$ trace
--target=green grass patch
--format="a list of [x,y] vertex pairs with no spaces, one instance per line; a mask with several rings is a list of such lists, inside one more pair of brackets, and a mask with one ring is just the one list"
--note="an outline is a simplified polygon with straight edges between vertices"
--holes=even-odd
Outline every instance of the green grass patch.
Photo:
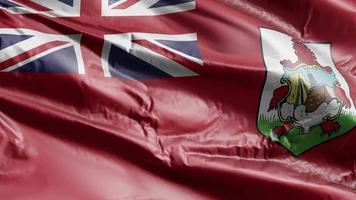
[[351,112],[343,111],[337,119],[336,121],[342,126],[336,133],[329,135],[322,132],[320,126],[316,126],[312,128],[305,134],[301,134],[301,130],[298,128],[293,128],[289,133],[284,136],[281,136],[280,138],[273,136],[272,131],[273,127],[279,126],[283,124],[276,116],[272,117],[268,117],[261,115],[258,120],[258,128],[260,132],[264,135],[277,142],[281,144],[296,156],[317,145],[327,141],[344,134],[348,132],[356,126],[356,114]]

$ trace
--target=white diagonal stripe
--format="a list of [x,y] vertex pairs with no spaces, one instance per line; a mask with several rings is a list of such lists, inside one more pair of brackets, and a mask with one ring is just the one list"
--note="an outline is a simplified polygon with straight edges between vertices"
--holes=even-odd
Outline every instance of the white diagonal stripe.
[[53,41],[52,39],[44,37],[34,37],[30,38],[20,42],[13,45],[0,50],[0,63],[5,61],[9,59],[19,55],[32,49],[39,47],[39,46],[47,43]]
[[173,40],[178,39],[178,41],[191,41],[192,38],[196,38],[196,34],[172,35],[149,34],[141,33],[125,33],[127,34],[111,35],[105,35],[105,44],[102,55],[102,60],[104,72],[105,76],[109,77],[110,75],[108,60],[108,56],[110,51],[110,46],[113,45],[118,47],[122,49],[144,61],[152,65],[170,75],[174,77],[194,76],[198,75],[198,74],[182,65],[164,56],[149,49],[138,44],[132,42],[132,40],[141,39],[156,39],[166,39]]
[[64,3],[57,0],[31,0],[31,1],[49,9],[52,11],[38,11],[28,7],[27,6],[17,2],[10,0],[9,1],[21,6],[23,7],[11,7],[7,8],[1,7],[0,8],[8,11],[13,14],[30,14],[28,13],[37,14],[42,14],[51,17],[69,17],[80,16],[80,6],[81,0],[74,0],[73,2],[73,6],[70,6]]
[[183,3],[172,5],[164,6],[156,8],[149,8],[153,5],[159,1],[160,0],[142,0],[139,2],[125,9],[114,9],[116,6],[127,1],[127,0],[120,1],[115,3],[111,5],[109,5],[109,0],[102,0],[102,15],[105,16],[148,16],[163,15],[173,13],[183,12],[191,10],[194,10],[196,7],[196,2],[194,1]]
[[164,56],[149,49],[134,43],[132,43],[132,50],[129,52],[133,55],[152,65],[170,75],[174,77],[195,76],[199,75],[198,74],[178,63],[165,57]]
[[65,35],[49,34],[36,31],[29,29],[20,29],[0,28],[0,34],[19,35],[28,35],[32,37],[8,47],[0,50],[0,63],[23,53],[29,50],[33,49],[49,42],[56,41],[61,41],[68,42],[68,44],[61,45],[31,57],[8,68],[2,71],[10,71],[15,69],[20,66],[21,66],[48,54],[58,50],[66,47],[73,46],[78,66],[78,74],[85,74],[85,68],[81,52],[81,44],[80,46],[81,34],[69,35]]
[[2,70],[1,72],[9,72],[14,70],[22,66],[32,62],[38,59],[56,51],[62,49],[66,48],[71,46],[71,44],[63,44],[65,45],[61,45],[54,48],[52,48],[46,51],[42,52],[41,53],[31,57],[14,65]]
[[203,65],[203,61],[202,60],[186,54],[176,50],[167,46],[163,45],[160,43],[154,40],[147,40],[154,44],[160,47],[168,50],[174,53],[183,57],[187,58],[187,59],[199,64],[199,65]]

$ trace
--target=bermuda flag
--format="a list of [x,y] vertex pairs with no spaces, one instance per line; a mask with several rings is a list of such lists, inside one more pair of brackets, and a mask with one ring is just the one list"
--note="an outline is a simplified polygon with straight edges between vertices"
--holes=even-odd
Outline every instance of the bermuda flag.
[[283,199],[294,200],[309,199],[356,200],[356,75],[355,14],[356,6],[353,0],[336,1],[220,0],[8,0],[0,0],[0,200],[61,200],[65,199],[86,200],[118,200],[155,199],[180,200],[257,199],[270,200]]

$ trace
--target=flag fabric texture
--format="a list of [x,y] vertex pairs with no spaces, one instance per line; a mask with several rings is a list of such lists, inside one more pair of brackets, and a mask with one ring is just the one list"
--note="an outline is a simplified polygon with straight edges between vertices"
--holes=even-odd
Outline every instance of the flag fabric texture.
[[122,0],[0,0],[0,200],[98,200],[165,199],[173,200],[238,199],[289,200],[310,199],[355,200],[356,196],[356,7],[355,0],[333,1],[329,0]]

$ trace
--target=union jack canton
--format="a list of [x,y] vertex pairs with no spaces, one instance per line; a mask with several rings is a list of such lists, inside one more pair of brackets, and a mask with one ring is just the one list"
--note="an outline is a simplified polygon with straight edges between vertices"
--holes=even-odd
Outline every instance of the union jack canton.
[[[198,35],[194,32],[185,32],[173,34],[160,33],[156,31],[150,32],[122,32],[118,29],[116,33],[110,32],[102,34],[102,46],[100,63],[104,76],[131,79],[144,79],[166,77],[175,77],[194,76],[199,75],[192,69],[191,64],[199,66],[204,64],[199,50]],[[81,39],[84,32],[80,31],[72,34],[54,34],[32,29],[17,26],[16,28],[0,28],[0,72],[31,72],[72,73],[86,74],[85,55],[81,53],[84,44]],[[133,20],[140,20],[144,21],[145,17],[152,17],[192,11],[196,8],[196,0],[101,0],[100,17],[108,18],[133,17]],[[0,10],[8,15],[31,16],[41,16],[47,18],[56,23],[56,18],[66,20],[82,18],[83,8],[90,1],[72,0],[53,0],[49,1],[39,0],[0,0]]]

